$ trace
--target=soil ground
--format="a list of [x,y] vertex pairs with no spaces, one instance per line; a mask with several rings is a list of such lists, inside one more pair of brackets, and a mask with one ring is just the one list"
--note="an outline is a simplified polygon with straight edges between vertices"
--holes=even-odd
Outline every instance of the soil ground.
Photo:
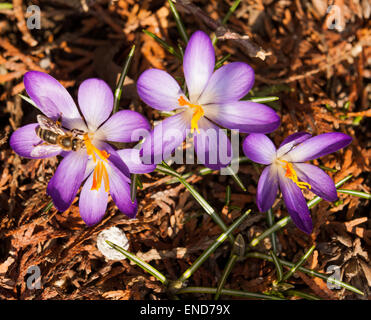
[[[18,96],[24,93],[23,76],[28,70],[38,70],[49,73],[61,82],[76,99],[78,86],[85,78],[101,77],[114,89],[123,64],[133,43],[136,49],[124,86],[120,108],[141,111],[152,123],[164,117],[140,101],[135,88],[135,81],[142,72],[150,67],[161,68],[176,76],[182,76],[181,63],[141,30],[149,30],[177,48],[177,42],[184,47],[167,1],[32,0],[32,4],[40,6],[41,28],[29,30],[25,24],[30,15],[25,12],[31,1],[12,0],[13,9],[0,9],[0,299],[168,299],[169,295],[159,281],[127,260],[107,262],[96,246],[97,234],[112,225],[126,231],[131,251],[175,281],[221,232],[185,188],[170,177],[157,173],[141,175],[143,187],[137,194],[139,209],[136,219],[130,220],[120,213],[111,200],[103,222],[89,229],[79,217],[78,196],[70,209],[62,213],[53,208],[45,212],[50,199],[46,194],[46,187],[60,159],[30,160],[21,158],[9,147],[9,138],[12,132],[21,126],[35,121],[37,110]],[[336,183],[351,173],[352,177],[342,188],[370,193],[370,132],[371,60],[370,3],[362,0],[292,0],[243,0],[223,30],[220,23],[227,13],[233,1],[177,1],[177,8],[189,35],[198,29],[220,36],[216,49],[217,59],[230,54],[228,61],[244,61],[251,65],[257,74],[253,92],[254,96],[278,96],[279,100],[268,104],[277,110],[282,120],[280,128],[269,136],[278,144],[289,134],[306,130],[314,135],[332,131],[340,131],[353,136],[353,143],[345,149],[312,162],[324,167]],[[340,266],[342,280],[362,290],[366,295],[361,296],[344,289],[330,290],[324,281],[298,272],[290,280],[296,289],[326,299],[370,299],[371,273],[369,258],[371,242],[371,224],[369,200],[339,193],[339,201],[332,203],[323,201],[311,210],[314,226],[313,234],[307,236],[291,224],[277,232],[279,257],[288,261],[297,261],[312,244],[317,247],[305,266],[325,273],[332,266]],[[239,176],[248,190],[244,193],[230,176],[222,176],[216,171],[206,175],[198,173],[202,166],[174,165],[179,173],[191,173],[187,179],[221,215],[226,224],[230,225],[244,210],[252,209],[253,213],[238,230],[247,243],[269,227],[264,213],[259,213],[255,204],[256,187],[262,168],[246,161],[240,165]],[[250,258],[236,263],[226,283],[225,288],[261,293],[269,290],[276,275],[273,263]],[[227,243],[219,248],[187,282],[188,286],[216,287],[230,255],[230,247]],[[41,269],[42,289],[29,291],[26,284],[27,272],[33,265]],[[272,208],[277,221],[288,214],[280,196]],[[267,238],[253,250],[267,254],[271,248],[271,241]],[[184,299],[211,299],[211,294],[183,294]],[[226,185],[231,186],[231,202],[225,206]],[[308,191],[305,196],[309,201],[314,195]]]

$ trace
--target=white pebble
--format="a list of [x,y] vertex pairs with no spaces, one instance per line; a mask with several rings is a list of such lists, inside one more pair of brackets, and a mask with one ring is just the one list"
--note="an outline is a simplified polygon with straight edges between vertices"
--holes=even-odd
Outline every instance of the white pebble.
[[127,251],[129,247],[129,243],[127,237],[123,231],[116,227],[111,227],[111,228],[104,230],[98,235],[97,240],[97,246],[100,252],[109,260],[121,260],[127,258],[123,254],[116,250],[111,247],[106,241],[107,240],[121,247]]

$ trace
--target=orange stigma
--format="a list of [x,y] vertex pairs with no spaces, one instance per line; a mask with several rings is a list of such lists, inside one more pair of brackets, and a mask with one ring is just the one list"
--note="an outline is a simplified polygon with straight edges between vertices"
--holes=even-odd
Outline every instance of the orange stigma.
[[109,190],[109,181],[107,169],[104,162],[108,163],[107,159],[111,156],[104,150],[100,150],[94,146],[87,132],[83,137],[87,152],[88,155],[92,156],[94,162],[97,162],[97,155],[100,159],[94,168],[93,177],[93,181],[91,190],[99,190],[101,186],[102,180],[104,181],[105,191],[108,192]]
[[280,160],[280,161],[285,163],[282,167],[286,170],[285,177],[289,178],[290,179],[301,189],[311,189],[311,185],[309,183],[303,182],[298,181],[298,179],[296,171],[294,169],[292,164],[285,160]]
[[108,192],[109,190],[109,182],[108,173],[106,167],[103,162],[104,161],[98,161],[97,165],[95,167],[93,174],[93,181],[91,190],[99,190],[101,186],[102,180],[104,181],[105,191]]
[[182,96],[178,99],[178,101],[180,106],[184,106],[188,105],[190,108],[194,109],[192,118],[191,123],[191,133],[193,133],[195,129],[196,129],[199,134],[200,132],[198,126],[198,121],[204,116],[204,112],[203,108],[199,105],[196,105],[189,102]]

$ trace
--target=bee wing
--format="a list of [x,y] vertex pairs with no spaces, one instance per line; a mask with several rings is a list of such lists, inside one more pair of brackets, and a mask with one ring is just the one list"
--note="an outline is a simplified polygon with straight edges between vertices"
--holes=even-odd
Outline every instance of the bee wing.
[[84,131],[77,129],[71,129],[71,132],[73,136],[78,138],[81,139],[84,137],[85,133]]
[[41,128],[44,129],[49,130],[55,133],[60,135],[64,135],[66,134],[64,130],[54,121],[50,119],[43,115],[39,114],[38,116],[37,114],[37,120]]
[[51,145],[43,143],[35,146],[34,146],[30,154],[33,158],[34,157],[40,158],[50,156],[51,153],[57,152],[62,150],[62,148],[60,146],[56,145]]

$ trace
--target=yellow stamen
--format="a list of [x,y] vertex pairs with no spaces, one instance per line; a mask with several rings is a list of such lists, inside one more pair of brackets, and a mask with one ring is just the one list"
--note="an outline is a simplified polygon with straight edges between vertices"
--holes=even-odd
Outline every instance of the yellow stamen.
[[104,150],[100,150],[94,146],[87,132],[83,137],[84,142],[86,147],[87,154],[92,156],[94,162],[97,162],[97,155],[100,159],[94,168],[93,177],[93,181],[91,190],[99,190],[101,186],[102,180],[103,179],[105,187],[105,191],[108,192],[109,190],[109,181],[107,169],[104,162],[108,163],[107,159],[111,156]]
[[204,111],[202,107],[203,106],[193,104],[187,101],[186,100],[182,95],[178,100],[180,106],[184,106],[188,105],[190,108],[194,109],[192,118],[191,123],[191,133],[195,132],[194,131],[195,128],[199,134],[200,132],[198,126],[198,122],[204,115]]
[[105,191],[108,192],[109,190],[109,184],[108,173],[105,164],[102,162],[104,161],[98,161],[93,173],[93,181],[92,185],[91,190],[97,190],[97,192],[100,188],[102,183],[102,179],[104,181]]
[[293,181],[300,189],[307,189],[305,188],[311,189],[311,185],[309,183],[303,182],[298,181],[298,179],[296,171],[294,169],[292,164],[285,160],[280,160],[280,161],[285,163],[282,167],[286,170],[285,177],[287,177]]
[[85,135],[84,133],[83,139],[86,147],[87,153],[87,154],[92,156],[95,163],[96,161],[96,155],[98,155],[103,161],[107,162],[107,160],[110,155],[104,150],[100,150],[93,145],[93,143],[92,143],[88,133],[86,133]]

